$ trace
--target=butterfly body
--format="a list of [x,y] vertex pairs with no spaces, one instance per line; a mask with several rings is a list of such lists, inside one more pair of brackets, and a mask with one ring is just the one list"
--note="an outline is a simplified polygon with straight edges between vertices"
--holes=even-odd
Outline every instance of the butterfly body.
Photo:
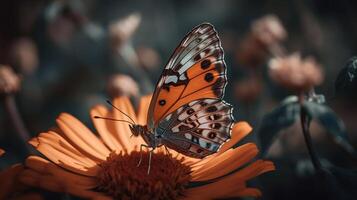
[[147,144],[142,145],[153,149],[163,145],[191,157],[202,158],[217,152],[223,143],[230,139],[231,131],[234,122],[232,114],[233,107],[222,100],[227,82],[226,69],[226,65],[224,61],[224,55],[220,40],[217,33],[212,25],[208,23],[203,23],[195,28],[186,35],[174,52],[162,73],[151,100],[148,112],[147,121],[147,125],[129,125],[134,136],[141,136]]

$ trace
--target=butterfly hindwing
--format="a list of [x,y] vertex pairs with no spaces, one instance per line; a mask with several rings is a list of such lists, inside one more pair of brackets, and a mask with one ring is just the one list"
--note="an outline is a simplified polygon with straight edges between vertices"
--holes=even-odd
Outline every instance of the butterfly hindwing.
[[196,100],[182,106],[174,112],[168,115],[165,119],[161,121],[158,127],[163,131],[162,138],[163,144],[187,155],[195,157],[201,158],[216,152],[224,142],[229,139],[234,120],[232,114],[232,106],[219,99],[199,99],[201,100]]
[[205,98],[220,99],[223,95],[227,80],[226,75],[226,68],[224,60],[224,55],[220,40],[213,26],[206,23],[200,25],[195,28],[184,38],[171,57],[162,74],[159,80],[153,96],[152,102],[150,104],[148,118],[148,124],[149,128],[154,128],[162,119],[182,106],[192,101]]

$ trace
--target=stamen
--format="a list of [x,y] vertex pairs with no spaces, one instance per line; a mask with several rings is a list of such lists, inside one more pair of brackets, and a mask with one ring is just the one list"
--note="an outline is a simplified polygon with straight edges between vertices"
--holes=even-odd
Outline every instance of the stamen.
[[[150,174],[147,173],[149,159],[143,159],[139,167],[136,167],[140,159],[141,153],[137,151],[134,151],[129,154],[121,152],[120,154],[112,153],[109,155],[106,161],[100,164],[101,169],[98,174],[99,185],[97,189],[108,194],[116,199],[176,199],[182,194],[185,187],[191,179],[190,172],[191,171],[190,167],[182,163],[183,160],[178,160],[170,155],[162,153],[153,153]],[[150,153],[142,151],[142,156],[148,158]]]

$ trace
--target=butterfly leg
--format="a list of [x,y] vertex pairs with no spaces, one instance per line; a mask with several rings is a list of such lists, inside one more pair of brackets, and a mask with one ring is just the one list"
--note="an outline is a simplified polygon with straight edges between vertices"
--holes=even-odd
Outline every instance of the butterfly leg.
[[170,155],[171,155],[171,154],[166,146],[164,144],[164,147],[166,151],[167,154]]
[[137,165],[137,167],[139,167],[142,161],[142,149],[143,147],[150,148],[150,147],[144,144],[141,144],[140,149],[140,159]]
[[151,164],[152,154],[155,148],[152,148],[152,150],[150,150],[149,155],[149,162],[147,174],[149,175],[151,167]]

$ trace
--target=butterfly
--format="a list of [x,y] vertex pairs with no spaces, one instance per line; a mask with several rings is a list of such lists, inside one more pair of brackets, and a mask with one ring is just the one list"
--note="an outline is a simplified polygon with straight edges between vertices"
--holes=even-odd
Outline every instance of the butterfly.
[[[147,118],[147,125],[134,124],[129,125],[133,136],[141,136],[146,144],[141,144],[140,151],[145,147],[150,148],[148,173],[150,172],[151,156],[154,149],[163,145],[185,155],[196,158],[203,158],[218,151],[222,144],[231,138],[231,132],[234,121],[232,113],[233,107],[222,99],[224,95],[224,91],[227,83],[226,66],[224,59],[224,54],[219,37],[213,25],[208,23],[204,23],[199,25],[186,35],[175,50],[165,67],[157,84],[150,103]],[[137,165],[139,166],[142,158]]]

